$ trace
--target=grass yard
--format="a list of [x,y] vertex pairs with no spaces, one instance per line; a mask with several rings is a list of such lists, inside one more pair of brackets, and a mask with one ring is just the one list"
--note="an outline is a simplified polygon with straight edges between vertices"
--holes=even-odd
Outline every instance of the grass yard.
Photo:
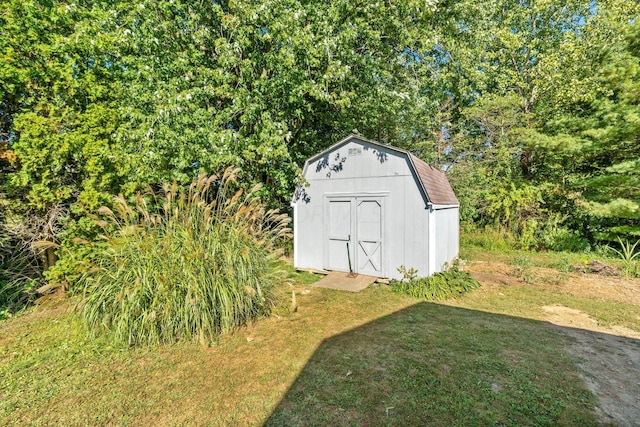
[[[555,327],[543,321],[539,306],[562,295],[564,305],[582,300],[553,291],[524,286],[509,293],[507,286],[486,286],[455,301],[439,304],[422,302],[395,294],[386,285],[374,285],[359,294],[314,288],[300,282],[296,287],[299,310],[295,314],[265,319],[220,339],[216,346],[206,347],[188,343],[128,349],[102,340],[89,341],[69,312],[70,301],[40,308],[0,324],[0,424],[17,425],[276,425],[597,425],[594,398],[580,379],[574,358],[565,350],[566,338]],[[633,319],[622,310],[622,320],[633,327]]]

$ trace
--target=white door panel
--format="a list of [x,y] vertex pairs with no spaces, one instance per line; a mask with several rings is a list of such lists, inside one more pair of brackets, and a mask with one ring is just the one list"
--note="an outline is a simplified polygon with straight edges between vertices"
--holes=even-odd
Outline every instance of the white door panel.
[[326,198],[325,223],[326,242],[324,260],[324,268],[328,270],[343,271],[352,271],[361,274],[384,277],[383,259],[384,249],[383,238],[384,233],[383,218],[383,197],[342,196],[334,198]]
[[376,276],[382,275],[382,207],[381,200],[377,199],[359,199],[357,202],[357,213],[356,217],[357,229],[357,243],[358,241],[356,256],[358,268],[358,273]]
[[325,268],[329,270],[344,271],[349,271],[349,255],[348,250],[351,250],[350,245],[352,221],[352,200],[348,199],[330,200],[328,202],[328,247],[325,256]]

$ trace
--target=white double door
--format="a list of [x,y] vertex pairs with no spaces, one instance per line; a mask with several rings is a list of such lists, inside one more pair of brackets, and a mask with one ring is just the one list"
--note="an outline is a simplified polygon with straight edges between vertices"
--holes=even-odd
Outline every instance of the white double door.
[[325,233],[324,268],[328,270],[352,272],[373,276],[384,277],[383,261],[384,197],[352,196],[337,196],[325,198]]

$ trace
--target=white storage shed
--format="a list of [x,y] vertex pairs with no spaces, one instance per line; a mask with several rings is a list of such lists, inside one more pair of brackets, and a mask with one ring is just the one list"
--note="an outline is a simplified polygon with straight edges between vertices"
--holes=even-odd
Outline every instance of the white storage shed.
[[430,166],[407,151],[357,136],[351,135],[307,160],[304,166],[303,175],[306,182],[296,190],[292,202],[294,221],[294,264],[296,268],[350,272],[385,278],[402,278],[397,269],[401,266],[417,269],[420,278],[440,271],[457,257],[459,248],[459,203],[444,173]]

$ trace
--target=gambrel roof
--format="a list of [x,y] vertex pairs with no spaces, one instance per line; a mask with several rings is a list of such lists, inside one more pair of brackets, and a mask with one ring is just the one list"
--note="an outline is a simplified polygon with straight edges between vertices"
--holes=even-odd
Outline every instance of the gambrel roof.
[[388,145],[352,134],[321,152],[308,159],[305,163],[303,173],[305,173],[309,164],[340,147],[354,140],[362,142],[395,152],[407,158],[409,165],[416,176],[422,191],[428,201],[435,205],[454,205],[458,206],[459,202],[444,172],[433,167],[406,150]]
[[423,187],[427,194],[427,198],[434,204],[443,205],[459,205],[458,200],[444,172],[433,167],[409,152],[408,155],[421,182]]

